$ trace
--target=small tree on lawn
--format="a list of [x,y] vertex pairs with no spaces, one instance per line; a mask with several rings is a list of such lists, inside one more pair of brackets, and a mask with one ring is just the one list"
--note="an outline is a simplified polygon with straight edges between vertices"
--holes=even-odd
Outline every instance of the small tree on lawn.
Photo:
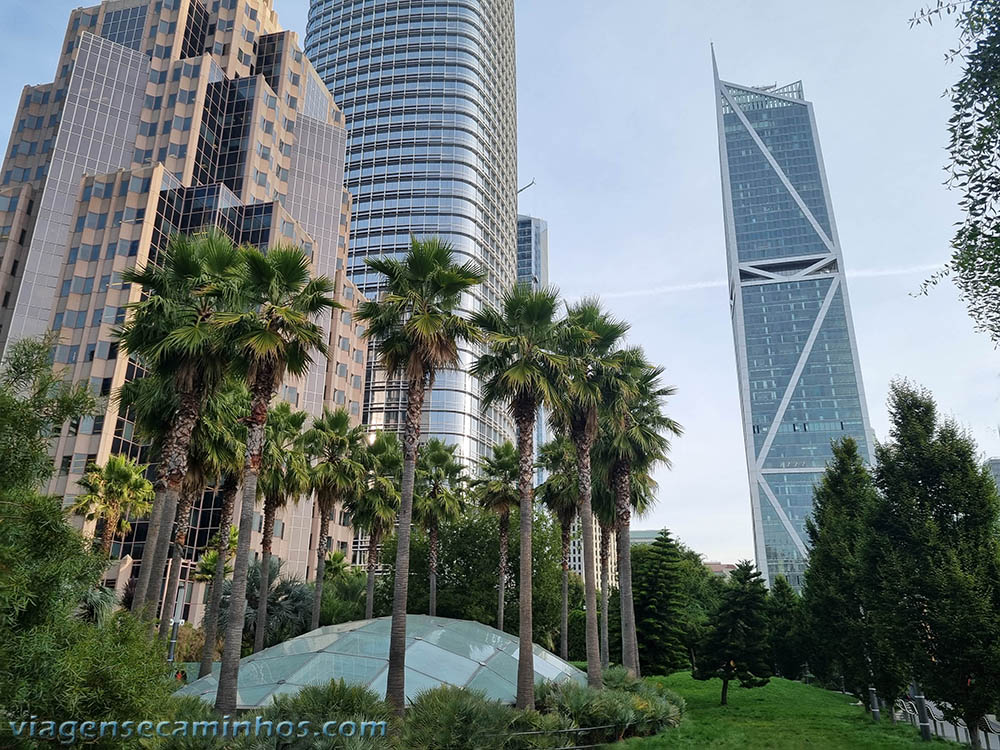
[[741,561],[736,567],[723,594],[721,605],[715,615],[699,666],[693,675],[697,679],[704,680],[722,678],[721,705],[727,705],[729,683],[736,679],[743,688],[762,687],[768,683],[770,676],[767,630],[767,592],[761,576],[750,561]]

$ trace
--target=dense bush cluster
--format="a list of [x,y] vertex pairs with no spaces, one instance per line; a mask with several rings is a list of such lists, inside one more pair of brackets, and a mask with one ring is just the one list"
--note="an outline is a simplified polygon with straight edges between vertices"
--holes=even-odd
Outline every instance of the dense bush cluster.
[[[332,719],[342,722],[386,722],[385,735],[317,737],[241,736],[237,738],[172,737],[148,742],[150,750],[388,750],[536,750],[613,742],[626,737],[650,735],[678,725],[684,712],[684,700],[666,688],[629,677],[623,668],[613,668],[606,673],[607,689],[595,690],[575,683],[541,684],[536,688],[537,711],[522,711],[486,697],[482,692],[445,686],[421,693],[411,705],[401,726],[388,705],[368,689],[338,681],[303,689],[297,694],[278,697],[270,707],[240,715],[239,721],[258,722],[309,722],[315,728]],[[187,697],[172,700],[169,720],[212,721],[219,717],[207,703]]]

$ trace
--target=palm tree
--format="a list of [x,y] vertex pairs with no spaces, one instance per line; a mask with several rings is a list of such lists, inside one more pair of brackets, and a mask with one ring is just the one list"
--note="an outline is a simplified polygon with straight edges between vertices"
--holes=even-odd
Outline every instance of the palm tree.
[[[311,587],[299,578],[284,571],[285,562],[276,556],[272,556],[269,560],[271,587],[267,590],[269,616],[264,643],[268,647],[302,634],[307,630],[307,614],[312,593]],[[257,603],[262,591],[260,587],[262,560],[258,559],[250,562],[248,569],[246,597],[252,606],[243,608],[241,636],[241,650],[249,651],[260,625],[256,620]],[[225,581],[223,595],[220,607],[220,622],[227,632],[231,624],[230,615],[235,614],[232,581]]]
[[215,707],[220,712],[233,713],[235,709],[243,614],[246,606],[246,581],[255,502],[269,405],[286,373],[299,378],[306,375],[314,353],[326,356],[325,332],[315,318],[332,308],[341,307],[330,296],[335,286],[327,277],[311,277],[308,256],[299,248],[273,247],[266,254],[255,248],[241,248],[242,268],[227,277],[223,290],[239,310],[217,314],[216,318],[222,329],[233,342],[245,371],[250,397],[245,467],[243,473],[239,535],[232,582],[232,610],[227,629]]
[[[308,415],[304,412],[294,411],[288,403],[283,402],[270,409],[265,429],[265,441],[261,461],[258,489],[264,500],[259,591],[269,591],[270,582],[270,562],[276,512],[291,498],[297,498],[310,488],[309,462],[305,451],[302,430]],[[259,596],[255,630],[254,653],[263,648],[267,622],[268,596]]]
[[312,610],[311,629],[319,627],[325,564],[329,545],[328,538],[329,524],[338,503],[349,505],[364,491],[367,471],[364,427],[352,426],[350,414],[343,407],[333,411],[325,409],[322,417],[316,419],[304,438],[308,454],[313,461],[310,473],[310,484],[316,495],[320,527],[317,553],[316,580]]
[[246,388],[236,379],[227,379],[216,391],[207,398],[189,444],[188,468],[178,505],[172,556],[161,613],[159,634],[162,639],[168,638],[186,546],[192,508],[202,495],[207,484],[216,482],[226,472],[236,471],[242,463],[245,446],[245,430],[241,424],[248,402]]
[[520,582],[519,601],[519,647],[517,689],[517,707],[523,709],[534,708],[534,686],[532,612],[532,532],[534,460],[533,445],[535,423],[539,407],[556,403],[556,375],[565,360],[553,352],[560,336],[560,326],[557,321],[558,293],[553,287],[535,290],[526,285],[518,285],[504,293],[500,310],[488,308],[475,315],[472,322],[484,331],[489,350],[478,358],[470,371],[481,379],[484,406],[506,402],[516,426],[519,463]]
[[436,616],[437,586],[437,572],[440,526],[458,520],[464,511],[463,485],[465,480],[464,467],[455,457],[456,446],[447,444],[436,438],[432,438],[419,449],[416,472],[414,513],[417,521],[427,531],[429,543],[429,616]]
[[388,378],[406,378],[407,401],[403,440],[403,464],[387,682],[387,698],[400,716],[405,708],[405,663],[406,607],[415,469],[421,417],[426,391],[432,385],[436,371],[458,365],[458,345],[476,340],[479,334],[474,326],[456,313],[464,293],[486,277],[472,261],[459,265],[449,244],[436,238],[420,240],[413,236],[410,251],[403,260],[388,258],[367,258],[368,267],[385,276],[385,292],[377,301],[365,301],[355,317],[368,323],[367,335],[375,341],[379,364]]
[[[176,511],[176,520],[173,531],[173,550],[162,601],[159,633],[161,638],[168,637],[190,523],[191,510],[207,485],[226,471],[234,471],[242,462],[245,433],[241,421],[248,407],[248,396],[245,388],[239,380],[230,377],[223,380],[203,403],[188,445],[187,469]],[[178,407],[179,400],[173,379],[155,373],[124,383],[118,394],[119,403],[128,408],[135,423],[137,435],[149,443],[154,455],[161,451],[169,426],[169,417]]]
[[378,549],[382,539],[392,528],[398,513],[403,460],[401,445],[395,433],[379,432],[369,436],[370,444],[368,449],[370,477],[365,490],[347,503],[354,529],[368,535],[368,544],[365,607],[365,619],[371,619],[373,615],[375,575],[378,561]]
[[[651,366],[640,349],[634,348],[624,352],[622,377],[616,378],[608,390],[607,449],[609,457],[609,479],[615,495],[618,565],[623,641],[623,665],[634,675],[640,674],[633,602],[629,537],[632,508],[637,499],[649,504],[650,471],[657,464],[670,465],[667,456],[670,445],[667,435],[681,436],[683,427],[664,413],[663,401],[675,393],[675,388],[662,384],[663,367]],[[637,477],[639,487],[632,487]]]
[[579,493],[575,463],[574,447],[569,439],[559,436],[543,445],[539,452],[539,465],[545,470],[546,478],[537,489],[537,496],[560,523],[561,534],[562,597],[560,655],[564,660],[568,660],[568,634],[569,560],[572,524],[578,515]]
[[[209,541],[209,549],[200,557],[197,578],[203,567],[211,570],[207,579],[199,580],[210,580],[208,601],[202,623],[205,638],[198,678],[210,675],[217,648],[218,620],[225,579],[234,571],[229,562],[235,557],[238,540],[238,528],[232,525],[233,511],[236,497],[239,492],[239,473],[234,471],[227,474],[218,490],[222,498],[222,509],[220,521],[220,530]],[[215,564],[212,564],[210,556],[214,556]],[[217,563],[221,558],[222,564]]]
[[[242,473],[242,466],[226,474],[217,492],[221,495],[222,503],[220,522],[220,530],[210,541],[208,554],[214,550],[216,560],[222,559],[224,564],[215,566],[209,587],[209,596],[202,624],[205,640],[199,671],[199,678],[210,674],[217,649],[218,633],[218,617],[224,581],[234,571],[229,562],[235,557],[238,540],[238,528],[232,525],[236,497],[240,494],[240,480]],[[222,530],[227,528],[230,530],[227,536]]]
[[629,327],[626,323],[615,319],[607,313],[596,299],[585,299],[568,307],[567,324],[571,334],[563,337],[563,353],[568,362],[560,388],[562,395],[559,405],[552,413],[552,422],[572,439],[575,448],[580,499],[579,508],[583,552],[586,620],[586,641],[588,684],[598,689],[602,683],[598,630],[592,495],[591,450],[598,434],[598,410],[609,382],[621,368],[621,342]]
[[600,572],[600,621],[599,625],[600,647],[600,658],[602,669],[607,669],[610,661],[609,626],[610,564],[611,543],[616,521],[615,497],[607,478],[609,473],[607,464],[602,459],[601,445],[602,441],[600,436],[592,452],[592,458],[594,482],[592,493],[592,507],[600,532],[599,562]]
[[103,520],[100,549],[103,557],[110,559],[114,537],[118,534],[126,535],[130,529],[129,519],[149,512],[154,492],[152,485],[145,476],[145,468],[126,456],[109,456],[103,468],[92,464],[78,483],[86,492],[77,498],[71,509],[76,513],[85,515],[88,520]]
[[217,231],[191,236],[172,236],[155,264],[123,271],[123,282],[142,285],[144,293],[140,301],[129,305],[129,317],[118,333],[122,349],[149,371],[171,380],[177,396],[177,408],[168,415],[158,459],[154,502],[148,528],[143,562],[140,569],[132,604],[133,611],[149,613],[160,594],[160,584],[170,544],[170,534],[182,485],[187,472],[188,446],[204,401],[222,378],[227,366],[226,341],[216,322],[216,314],[224,302],[214,291],[218,279],[231,273],[240,263],[240,255],[229,239]]
[[496,513],[499,517],[499,573],[497,619],[497,629],[504,630],[504,610],[506,589],[508,580],[509,528],[511,509],[517,507],[519,501],[518,478],[519,480],[517,448],[508,440],[494,446],[492,455],[480,460],[480,478],[473,481],[473,489],[480,506],[489,511]]

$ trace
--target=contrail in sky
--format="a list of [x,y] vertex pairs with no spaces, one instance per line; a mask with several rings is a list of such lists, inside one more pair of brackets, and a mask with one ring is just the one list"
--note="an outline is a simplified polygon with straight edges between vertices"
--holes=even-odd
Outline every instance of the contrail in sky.
[[[618,299],[688,292],[716,288],[723,288],[727,285],[724,279],[667,284],[645,288],[602,293],[598,296],[604,299]],[[848,278],[870,278],[916,274],[924,274],[939,270],[943,267],[938,264],[927,264],[917,266],[894,268],[878,268],[860,269],[847,272]]]

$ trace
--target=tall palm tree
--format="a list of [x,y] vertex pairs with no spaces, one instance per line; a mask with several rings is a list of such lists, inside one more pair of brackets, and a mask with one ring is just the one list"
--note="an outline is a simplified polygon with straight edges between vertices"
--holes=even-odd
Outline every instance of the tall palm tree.
[[558,436],[542,446],[539,452],[539,465],[545,470],[546,478],[537,489],[537,496],[560,524],[561,541],[562,595],[560,653],[564,660],[568,659],[568,634],[569,560],[572,525],[578,515],[579,493],[575,461],[575,450],[568,438]]
[[325,408],[322,417],[316,419],[304,438],[307,452],[311,459],[310,484],[315,493],[320,526],[317,554],[316,579],[310,629],[319,627],[324,577],[324,570],[329,544],[328,540],[329,524],[338,504],[349,505],[364,491],[367,471],[367,458],[365,450],[365,434],[363,426],[352,426],[350,414],[343,407],[333,411]]
[[472,482],[474,495],[481,507],[499,515],[499,572],[497,618],[497,628],[503,631],[505,597],[509,573],[508,568],[510,511],[518,506],[519,498],[518,482],[519,478],[519,464],[517,450],[513,443],[508,440],[493,446],[492,455],[480,460],[480,477]]
[[246,589],[250,542],[268,407],[286,373],[298,377],[306,376],[314,354],[326,356],[325,333],[317,318],[323,313],[340,305],[330,296],[334,288],[333,282],[325,276],[311,278],[309,257],[300,248],[274,247],[265,254],[257,248],[241,248],[242,268],[227,277],[223,292],[238,310],[216,314],[216,319],[235,347],[245,370],[250,397],[245,467],[243,473],[239,535],[232,582],[232,605],[226,635],[215,708],[224,713],[235,712],[243,616],[246,606]]
[[248,405],[247,392],[242,383],[233,378],[225,380],[216,391],[207,398],[189,444],[188,467],[177,509],[172,556],[160,618],[160,637],[165,640],[168,636],[186,548],[192,508],[203,495],[206,485],[216,483],[227,472],[234,472],[242,465],[245,446],[245,430],[241,423]]
[[126,535],[130,529],[129,519],[149,512],[154,492],[152,485],[145,475],[145,468],[127,457],[115,455],[109,457],[103,467],[91,465],[78,483],[86,492],[77,498],[71,509],[76,513],[85,515],[88,520],[103,520],[100,548],[103,557],[110,559],[112,546],[115,536],[119,534]]
[[[161,638],[166,638],[169,632],[190,523],[191,510],[203,491],[206,484],[214,481],[222,472],[234,470],[242,461],[245,431],[240,423],[248,407],[247,390],[238,379],[230,377],[225,379],[205,398],[189,442],[187,468],[176,510],[176,517],[172,535],[173,549],[162,601],[159,633]],[[119,403],[128,408],[135,423],[137,436],[149,443],[153,454],[160,454],[169,426],[169,416],[178,408],[179,398],[172,378],[154,373],[125,383],[118,392]]]
[[643,498],[643,493],[634,491],[633,479],[640,477],[639,488],[651,481],[649,474],[656,464],[670,465],[667,456],[670,446],[668,435],[680,436],[683,428],[664,413],[664,400],[675,393],[675,389],[662,383],[663,368],[649,364],[640,348],[633,348],[624,352],[621,377],[613,379],[606,393],[608,418],[606,422],[607,446],[609,457],[609,479],[615,495],[618,565],[623,641],[623,665],[634,675],[640,674],[633,602],[629,536],[632,508],[636,498]]
[[[289,499],[296,499],[310,488],[309,464],[303,441],[303,428],[308,415],[301,411],[294,411],[286,401],[270,409],[265,429],[265,441],[261,461],[258,490],[263,499],[262,549],[259,590],[264,593],[270,590],[270,562],[276,513],[279,508],[284,507]],[[264,646],[264,638],[267,627],[267,617],[268,595],[259,595],[256,617],[254,652],[260,651]]]
[[349,501],[347,506],[354,530],[368,535],[368,544],[365,607],[365,619],[371,619],[373,615],[375,575],[378,562],[378,549],[383,538],[392,528],[398,513],[403,460],[401,445],[395,433],[379,432],[369,436],[368,463],[370,476],[364,491]]
[[158,456],[154,501],[132,606],[133,611],[149,614],[160,594],[160,586],[170,543],[170,534],[182,485],[187,472],[188,446],[204,401],[223,377],[228,361],[226,340],[216,322],[216,314],[225,302],[215,292],[217,280],[233,272],[240,264],[240,255],[229,239],[217,231],[191,236],[178,235],[171,237],[156,263],[123,271],[123,282],[142,285],[144,293],[140,301],[130,304],[126,322],[117,333],[123,350],[150,371],[172,380],[177,397],[177,408],[169,414]]
[[596,299],[585,299],[567,307],[567,324],[572,335],[564,336],[561,352],[567,359],[566,375],[560,385],[562,395],[559,405],[552,413],[552,421],[574,442],[580,497],[579,509],[583,551],[586,622],[586,641],[588,684],[592,687],[600,687],[602,683],[598,629],[596,581],[595,576],[594,521],[592,507],[591,450],[598,434],[598,413],[608,381],[621,369],[621,344],[629,325],[612,317]]
[[368,266],[385,277],[385,292],[379,299],[362,303],[356,317],[368,324],[366,335],[375,341],[379,364],[388,378],[405,378],[407,390],[407,401],[403,440],[403,464],[387,682],[387,697],[397,713],[402,714],[405,707],[405,659],[406,607],[415,469],[421,417],[426,391],[432,385],[436,371],[457,366],[459,345],[479,338],[475,327],[457,313],[464,293],[484,280],[485,276],[473,262],[457,264],[452,246],[437,238],[419,240],[413,236],[410,251],[404,259],[367,258]]
[[534,290],[526,285],[518,285],[504,293],[500,309],[487,308],[473,316],[473,323],[483,330],[489,348],[473,364],[472,373],[482,379],[483,404],[506,403],[516,425],[519,462],[520,585],[519,596],[519,647],[517,689],[517,707],[523,709],[534,708],[534,687],[532,609],[532,534],[534,454],[533,445],[535,423],[540,405],[552,406],[557,401],[556,374],[565,361],[554,352],[560,336],[560,325],[557,320],[558,292],[553,288]]
[[441,524],[459,520],[464,510],[464,466],[455,456],[456,445],[448,445],[435,437],[419,448],[415,481],[415,499],[414,512],[416,520],[427,531],[429,543],[429,616],[436,616],[437,586],[437,570]]

